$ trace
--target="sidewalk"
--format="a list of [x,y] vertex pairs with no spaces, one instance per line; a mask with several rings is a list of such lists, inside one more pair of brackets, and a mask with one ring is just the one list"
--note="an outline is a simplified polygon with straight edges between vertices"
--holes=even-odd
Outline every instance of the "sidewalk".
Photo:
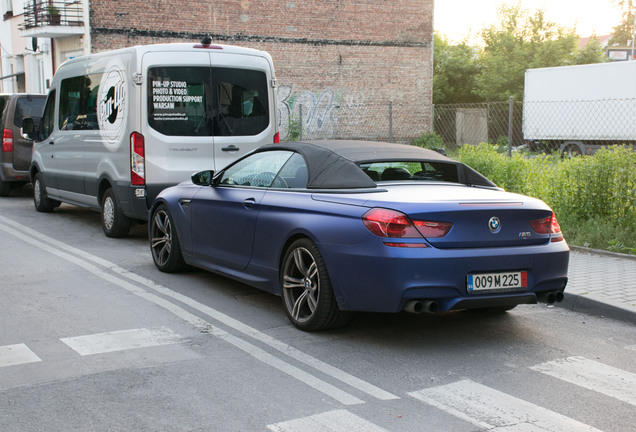
[[572,310],[629,322],[636,323],[636,256],[612,253],[575,247],[571,247],[569,271],[569,280],[565,290],[565,300],[557,305]]

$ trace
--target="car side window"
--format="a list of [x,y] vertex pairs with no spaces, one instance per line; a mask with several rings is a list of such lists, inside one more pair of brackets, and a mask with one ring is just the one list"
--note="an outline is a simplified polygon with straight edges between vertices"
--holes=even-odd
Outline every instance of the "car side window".
[[253,154],[239,161],[225,170],[220,179],[218,184],[225,185],[234,185],[251,187],[266,188],[272,186],[280,170],[285,164],[294,154],[294,152],[281,150],[272,150],[274,151],[261,152]]
[[97,95],[101,78],[101,74],[90,74],[92,75],[80,76],[62,80],[60,89],[59,130],[95,130],[99,129],[97,119]]
[[291,188],[306,188],[308,180],[308,170],[306,162],[303,156],[298,153],[294,153],[285,164],[278,175],[272,186],[274,187]]
[[40,123],[39,130],[39,140],[43,140],[49,137],[53,131],[54,127],[54,117],[56,96],[56,92],[54,89],[49,95],[44,110],[42,119]]

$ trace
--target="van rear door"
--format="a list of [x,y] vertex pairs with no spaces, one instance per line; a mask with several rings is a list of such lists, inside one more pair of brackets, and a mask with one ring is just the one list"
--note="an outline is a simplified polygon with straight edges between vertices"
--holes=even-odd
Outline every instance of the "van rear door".
[[214,169],[214,141],[212,129],[211,109],[212,105],[210,56],[208,52],[162,52],[152,51],[144,54],[142,58],[142,69],[145,79],[142,85],[141,104],[141,127],[145,142],[145,176],[148,195],[151,201],[162,187],[176,184],[189,178],[194,172],[205,169]]

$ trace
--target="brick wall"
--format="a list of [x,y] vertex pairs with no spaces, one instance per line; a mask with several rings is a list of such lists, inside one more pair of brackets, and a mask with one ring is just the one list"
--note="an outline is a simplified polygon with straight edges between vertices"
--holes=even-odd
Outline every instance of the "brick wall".
[[214,42],[251,47],[268,51],[273,57],[279,83],[279,105],[283,119],[282,132],[286,127],[286,116],[297,116],[301,104],[306,131],[310,137],[327,137],[336,127],[342,136],[388,139],[389,101],[393,101],[393,131],[395,139],[404,140],[429,131],[431,122],[432,74],[433,0],[318,0],[314,1],[196,0],[90,0],[92,52],[97,52],[132,45],[171,42],[199,41],[205,34],[211,34]]

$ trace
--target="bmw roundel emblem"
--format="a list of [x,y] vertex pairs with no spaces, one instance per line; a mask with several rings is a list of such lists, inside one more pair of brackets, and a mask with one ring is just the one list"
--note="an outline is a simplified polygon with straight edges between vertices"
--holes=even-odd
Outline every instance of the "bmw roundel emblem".
[[495,217],[491,217],[488,223],[489,229],[493,232],[495,232],[499,230],[500,228],[500,222],[499,218]]

